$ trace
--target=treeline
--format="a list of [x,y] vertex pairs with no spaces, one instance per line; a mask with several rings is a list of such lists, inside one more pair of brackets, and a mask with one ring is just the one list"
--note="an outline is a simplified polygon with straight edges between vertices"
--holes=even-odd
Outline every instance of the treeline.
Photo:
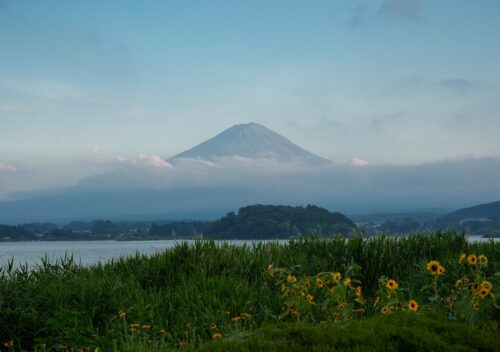
[[341,213],[333,213],[323,208],[311,205],[303,207],[260,205],[253,205],[239,209],[238,213],[232,212],[218,220],[212,222],[204,221],[114,222],[108,220],[96,220],[89,222],[72,222],[63,226],[50,223],[33,223],[14,226],[0,225],[0,241],[65,240],[86,240],[169,239],[207,237],[217,239],[267,239],[290,238],[306,235],[313,235],[321,237],[336,235],[350,236],[358,233],[357,227],[351,220]]
[[214,238],[229,239],[241,239],[250,238],[254,239],[285,238],[296,237],[304,235],[313,235],[321,237],[336,235],[350,236],[358,233],[357,227],[351,220],[341,213],[336,212],[332,213],[326,209],[311,205],[304,207],[279,206],[263,205],[254,205],[239,209],[238,215],[233,212],[214,222],[207,230],[207,235]]

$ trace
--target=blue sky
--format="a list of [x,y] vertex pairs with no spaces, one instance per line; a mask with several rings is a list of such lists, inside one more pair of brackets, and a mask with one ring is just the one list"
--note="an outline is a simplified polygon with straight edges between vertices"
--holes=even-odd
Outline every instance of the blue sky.
[[[466,156],[500,156],[500,41],[500,1],[423,0],[337,1],[217,1],[110,1],[0,0],[0,172],[8,173],[34,163],[44,164],[57,161],[67,165],[99,155],[131,157],[140,153],[168,157],[187,149],[237,123],[258,122],[282,134],[303,147],[326,158],[341,162],[356,157],[375,163],[411,164]],[[39,171],[48,179],[53,176],[49,171]]]

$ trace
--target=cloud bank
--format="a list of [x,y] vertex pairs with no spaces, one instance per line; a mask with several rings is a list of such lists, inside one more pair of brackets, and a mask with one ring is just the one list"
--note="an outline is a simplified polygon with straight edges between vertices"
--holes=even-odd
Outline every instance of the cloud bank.
[[500,199],[500,158],[467,158],[416,165],[375,165],[358,158],[342,164],[334,163],[316,167],[306,166],[299,163],[282,163],[272,159],[251,159],[239,157],[223,157],[209,162],[190,158],[180,159],[173,165],[156,156],[139,155],[135,158],[118,158],[106,159],[101,173],[85,178],[76,184],[62,189],[42,192],[28,192],[21,195],[14,201],[0,203],[0,222],[87,220],[97,218],[125,219],[216,218],[230,211],[246,205],[255,203],[300,205],[313,204],[348,213],[397,212],[427,209],[454,209]]

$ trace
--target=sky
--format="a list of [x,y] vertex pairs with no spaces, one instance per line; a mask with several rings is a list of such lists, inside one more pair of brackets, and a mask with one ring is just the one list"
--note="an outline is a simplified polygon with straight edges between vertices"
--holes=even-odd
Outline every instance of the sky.
[[[343,162],[354,157],[372,164],[413,165],[426,162],[467,157],[500,157],[500,21],[500,2],[496,0],[388,0],[302,1],[288,0],[242,1],[228,0],[192,1],[87,0],[83,1],[49,0],[0,0],[0,188],[12,190],[55,184],[71,184],[99,169],[102,159],[143,155],[167,158],[188,149],[237,123],[257,122],[285,136],[307,150],[334,161]],[[13,177],[22,171],[32,176],[31,180]]]

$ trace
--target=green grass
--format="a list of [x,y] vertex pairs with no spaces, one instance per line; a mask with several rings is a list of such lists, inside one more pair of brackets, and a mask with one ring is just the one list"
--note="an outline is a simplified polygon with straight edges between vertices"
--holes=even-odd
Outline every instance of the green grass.
[[[445,266],[452,266],[460,253],[483,253],[490,259],[489,268],[492,272],[500,271],[500,244],[492,242],[469,244],[464,234],[438,233],[432,236],[417,234],[398,239],[386,237],[345,239],[335,238],[327,240],[307,239],[292,241],[285,245],[271,243],[246,246],[218,245],[212,241],[198,241],[192,245],[180,244],[174,248],[150,257],[140,255],[120,259],[104,265],[81,267],[69,259],[54,263],[43,262],[36,270],[3,268],[0,274],[0,342],[13,339],[17,349],[31,350],[42,343],[55,348],[60,345],[92,347],[100,346],[103,350],[112,350],[114,346],[126,346],[134,343],[124,339],[123,326],[116,313],[121,309],[127,312],[127,323],[150,324],[155,333],[162,327],[170,332],[162,341],[169,346],[176,346],[184,338],[191,345],[197,345],[210,339],[209,325],[215,323],[226,333],[253,332],[264,324],[276,322],[276,318],[282,311],[282,302],[279,292],[265,270],[267,264],[288,268],[295,267],[298,274],[311,275],[324,271],[344,271],[354,262],[362,267],[360,277],[367,295],[373,295],[377,288],[379,276],[385,275],[407,283],[409,290],[414,290],[425,281],[421,274],[425,261],[438,258]],[[236,330],[230,322],[230,317],[249,312],[253,316]]]

